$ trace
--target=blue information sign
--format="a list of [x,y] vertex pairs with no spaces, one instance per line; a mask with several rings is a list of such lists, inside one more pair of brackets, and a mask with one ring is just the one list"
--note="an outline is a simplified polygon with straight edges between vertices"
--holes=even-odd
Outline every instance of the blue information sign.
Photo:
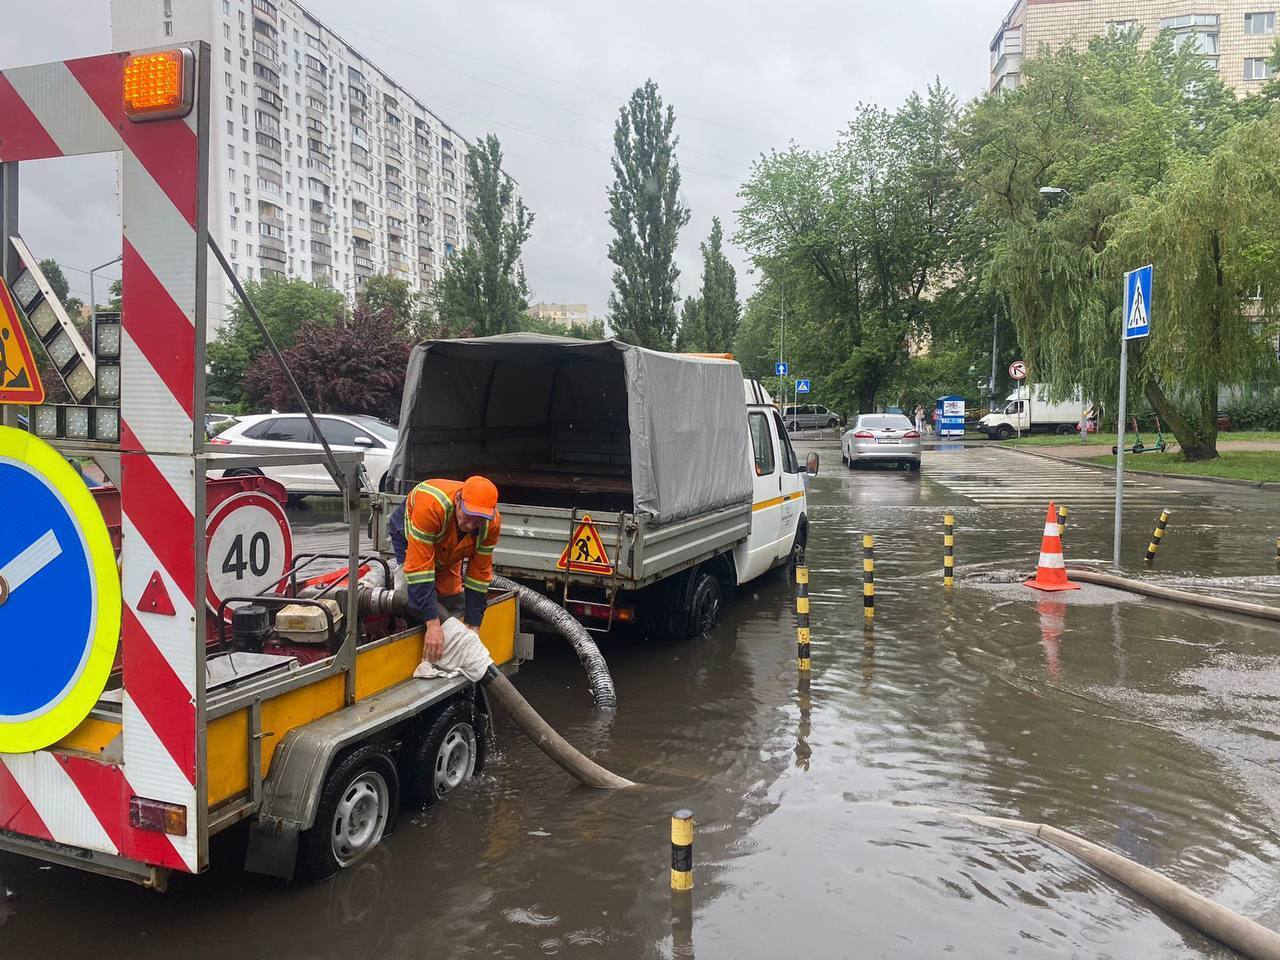
[[789,366],[787,362],[783,361],[775,362],[775,376],[786,376],[789,372]]
[[1125,285],[1123,338],[1129,340],[1145,337],[1150,334],[1150,316],[1153,268],[1151,264],[1125,273]]
[[90,491],[64,458],[50,446],[22,431],[0,427],[0,584],[0,752],[23,753],[56,743],[87,716],[106,684],[115,657],[121,622],[120,582],[109,532]]
[[795,389],[797,394],[808,393],[811,391],[811,381],[808,379],[797,379]]

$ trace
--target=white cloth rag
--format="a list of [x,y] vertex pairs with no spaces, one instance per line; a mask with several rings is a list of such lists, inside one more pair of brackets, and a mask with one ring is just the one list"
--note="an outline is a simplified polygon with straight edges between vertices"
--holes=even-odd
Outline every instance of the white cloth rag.
[[478,682],[494,662],[477,634],[456,617],[449,617],[442,622],[444,645],[442,656],[433,663],[426,660],[421,661],[412,675],[417,678],[455,677],[460,674],[473,682]]

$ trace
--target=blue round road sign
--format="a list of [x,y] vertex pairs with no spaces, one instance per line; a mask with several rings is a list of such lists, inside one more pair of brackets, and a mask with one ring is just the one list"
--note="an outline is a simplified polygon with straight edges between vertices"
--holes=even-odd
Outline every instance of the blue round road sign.
[[50,446],[22,431],[0,427],[0,569],[0,752],[23,753],[56,743],[83,720],[106,685],[118,644],[121,613],[120,585],[109,533],[91,493],[64,458]]

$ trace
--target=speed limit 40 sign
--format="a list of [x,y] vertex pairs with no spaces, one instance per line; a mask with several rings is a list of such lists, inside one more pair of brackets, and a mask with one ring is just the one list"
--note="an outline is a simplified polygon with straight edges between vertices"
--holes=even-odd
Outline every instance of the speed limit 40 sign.
[[266,590],[282,594],[287,586],[282,581],[293,554],[291,530],[285,513],[279,502],[267,493],[248,491],[231,497],[219,504],[209,516],[207,524],[207,581],[206,600],[214,613],[223,600],[235,596],[250,596]]
[[1016,381],[1024,380],[1027,376],[1027,367],[1024,361],[1014,361],[1009,365],[1008,372],[1010,378]]

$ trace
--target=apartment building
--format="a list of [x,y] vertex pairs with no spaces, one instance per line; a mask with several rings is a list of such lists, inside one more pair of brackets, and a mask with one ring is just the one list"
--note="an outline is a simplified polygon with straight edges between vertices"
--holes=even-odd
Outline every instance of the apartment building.
[[[114,49],[146,48],[176,41],[206,40],[213,54],[210,184],[210,229],[243,281],[280,275],[332,286],[351,297],[372,274],[385,273],[409,282],[417,292],[426,292],[439,277],[444,257],[467,242],[466,140],[439,116],[293,0],[111,0]],[[232,296],[215,264],[210,267],[210,331],[217,329]]]
[[539,319],[551,321],[571,327],[586,327],[591,323],[587,304],[536,303],[529,306],[529,314]]
[[998,30],[990,46],[990,90],[1017,88],[1024,58],[1035,54],[1043,45],[1055,50],[1074,40],[1081,45],[1096,35],[1141,30],[1142,43],[1150,44],[1163,29],[1173,31],[1176,45],[1190,44],[1216,68],[1225,83],[1242,96],[1255,90],[1271,75],[1268,63],[1276,38],[1276,15],[1280,0],[1075,0],[1017,0]]

